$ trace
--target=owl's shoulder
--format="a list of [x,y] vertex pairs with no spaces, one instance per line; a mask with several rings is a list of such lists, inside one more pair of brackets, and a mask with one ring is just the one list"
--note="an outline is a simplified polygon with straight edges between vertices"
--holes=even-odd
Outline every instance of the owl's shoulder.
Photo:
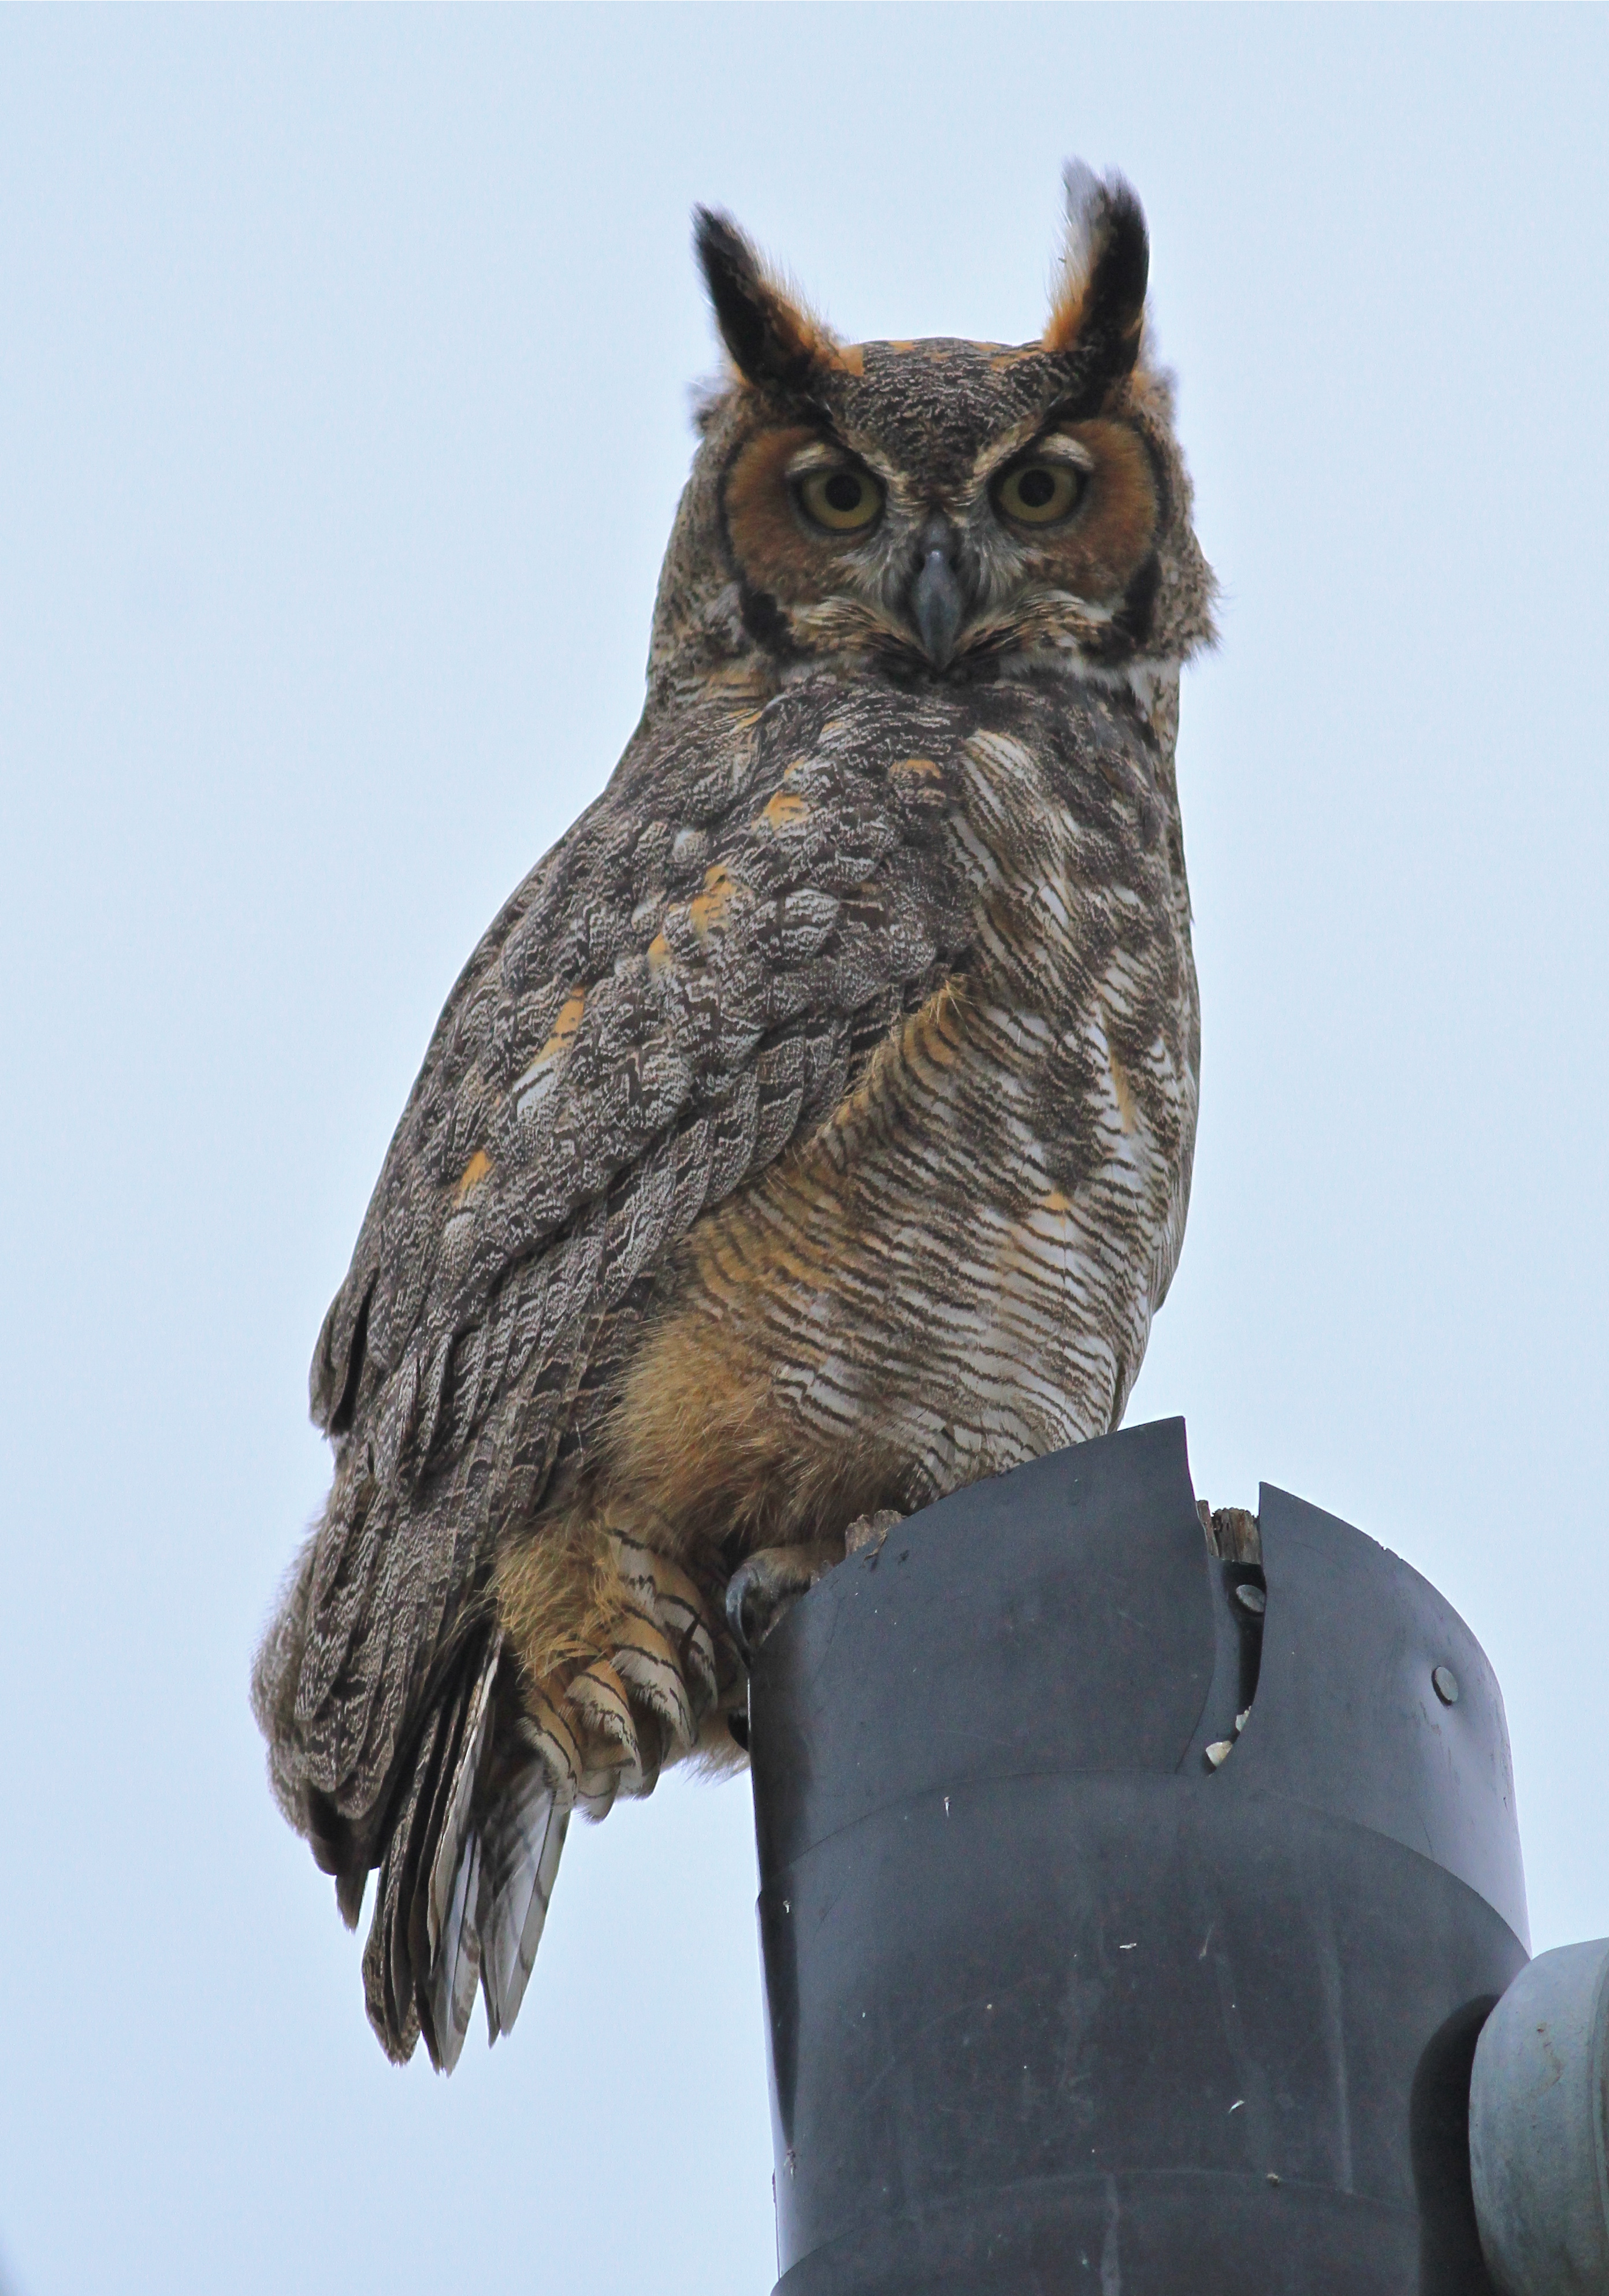
[[387,1157],[349,1273],[322,1331],[310,1380],[315,1417],[338,1433],[373,1391],[401,1361],[420,1325],[465,1328],[510,1266],[528,1258],[681,1126],[751,1099],[755,1073],[775,1070],[787,1088],[769,1126],[747,1125],[748,1153],[774,1154],[814,1105],[811,1076],[830,1081],[861,1008],[878,1006],[955,954],[967,933],[965,898],[940,829],[955,793],[933,721],[910,702],[869,711],[854,686],[829,677],[808,681],[760,708],[736,709],[718,694],[648,712],[605,790],[518,889],[476,949],[449,998]]

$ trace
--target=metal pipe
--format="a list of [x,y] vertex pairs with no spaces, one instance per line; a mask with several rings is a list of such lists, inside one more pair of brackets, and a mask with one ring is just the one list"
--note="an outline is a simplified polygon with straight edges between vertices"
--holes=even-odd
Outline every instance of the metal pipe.
[[1523,1887],[1502,1701],[1479,1644],[1432,1587],[1375,1541],[1299,1500],[1263,1488],[1260,1566],[1210,1554],[1190,1481],[1182,1422],[1171,1421],[1081,1446],[945,1499],[830,1573],[778,1624],[756,1657],[750,1704],[776,2168],[779,2296],[1023,2296],[1086,2288],[1112,2296],[1479,2296],[1490,2289],[1472,2200],[1467,2129],[1470,2067],[1482,2021],[1527,1960]]

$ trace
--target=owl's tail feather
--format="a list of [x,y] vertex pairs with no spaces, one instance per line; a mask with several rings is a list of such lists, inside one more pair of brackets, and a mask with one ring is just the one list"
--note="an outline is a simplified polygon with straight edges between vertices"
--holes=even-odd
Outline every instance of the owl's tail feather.
[[406,2062],[422,2036],[437,2069],[451,2071],[463,2050],[478,1983],[484,1997],[489,2040],[513,2028],[533,1967],[571,1813],[578,1806],[592,1818],[604,1815],[618,1795],[650,1792],[665,1763],[694,1750],[702,1721],[736,1679],[736,1660],[704,1594],[676,1562],[623,1531],[612,1537],[622,1603],[608,1658],[601,1656],[549,1697],[523,1676],[503,1628],[483,1628],[427,1712],[385,1819],[385,1847],[363,1970],[369,2018],[389,2055]]
[[451,2072],[463,2049],[478,1982],[485,1997],[489,2038],[511,2029],[521,2002],[543,1927],[574,1798],[573,1749],[561,1723],[557,1736],[514,1713],[514,1694],[502,1634],[493,1632],[455,1689],[433,1708],[421,1734],[383,1858],[363,1967],[370,2021],[390,2058],[405,2062],[422,2034],[436,2069]]
[[491,1813],[482,1834],[481,1979],[490,2042],[513,2027],[521,2004],[541,1936],[568,1825],[571,1805],[544,1761],[535,1758],[513,1779]]

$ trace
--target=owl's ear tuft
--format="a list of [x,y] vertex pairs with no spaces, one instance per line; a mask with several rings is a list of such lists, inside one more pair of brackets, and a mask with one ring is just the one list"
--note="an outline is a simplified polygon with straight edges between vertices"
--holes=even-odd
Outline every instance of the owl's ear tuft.
[[793,393],[809,391],[813,376],[821,369],[842,365],[841,352],[831,334],[768,273],[752,244],[727,216],[701,208],[695,210],[695,247],[723,340],[740,375],[754,387]]
[[1139,352],[1148,276],[1149,242],[1144,214],[1135,192],[1119,174],[1101,181],[1085,163],[1072,160],[1064,169],[1067,209],[1066,235],[1051,314],[1042,340],[1046,350],[1076,357],[1103,381],[1116,381],[1131,370]]

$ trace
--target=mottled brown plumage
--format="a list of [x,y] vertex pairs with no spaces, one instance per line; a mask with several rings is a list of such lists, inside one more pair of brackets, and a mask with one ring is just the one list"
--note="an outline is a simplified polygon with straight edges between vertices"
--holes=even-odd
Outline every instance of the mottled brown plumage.
[[1194,541],[1168,390],[1144,351],[1145,229],[1131,193],[1071,169],[1064,275],[1042,344],[838,344],[773,283],[730,224],[702,217],[699,248],[734,373],[711,399],[661,581],[644,718],[607,789],[520,888],[467,964],[439,1025],[315,1355],[312,1409],[336,1445],[333,1488],[259,1657],[254,1688],[276,1792],[356,1919],[369,1870],[382,1867],[365,1973],[371,2016],[390,2053],[455,2062],[479,1980],[494,2038],[517,2013],[571,1808],[600,1813],[691,1751],[729,1760],[745,1681],[727,1595],[809,1578],[859,1525],[1117,1423],[1182,1241],[1195,1115],[1198,1025],[1173,761],[1179,662],[1209,636],[1210,578]]

